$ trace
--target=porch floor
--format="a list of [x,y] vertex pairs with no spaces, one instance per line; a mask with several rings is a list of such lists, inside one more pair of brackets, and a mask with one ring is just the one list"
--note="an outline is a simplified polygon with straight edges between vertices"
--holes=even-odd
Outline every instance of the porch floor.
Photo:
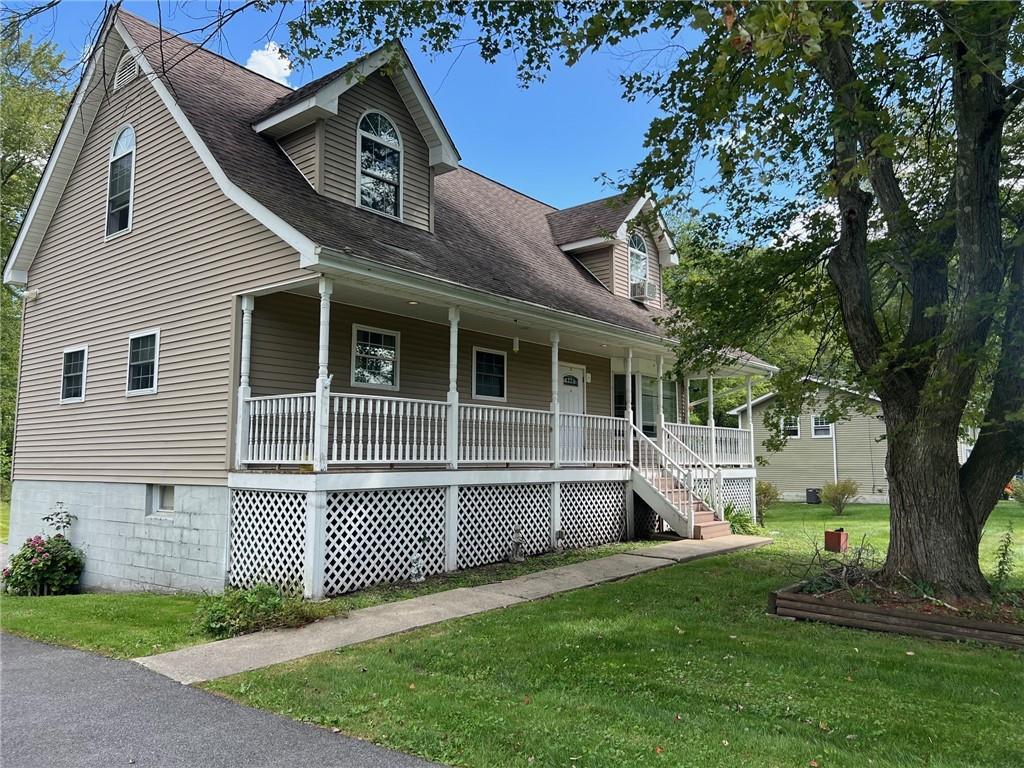
[[687,561],[771,544],[769,537],[730,535],[707,540],[685,539],[529,574],[502,582],[468,588],[459,588],[355,611],[343,617],[328,619],[293,630],[270,630],[137,659],[137,663],[183,684],[194,684],[264,667],[445,621],[503,608],[572,590],[616,580]]

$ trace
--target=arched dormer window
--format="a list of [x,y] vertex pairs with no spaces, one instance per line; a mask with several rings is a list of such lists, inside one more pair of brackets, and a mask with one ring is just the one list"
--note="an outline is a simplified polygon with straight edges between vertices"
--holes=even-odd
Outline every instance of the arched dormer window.
[[629,243],[629,272],[631,285],[646,284],[648,277],[649,264],[648,259],[647,245],[643,237],[638,233],[633,233],[630,238]]
[[359,146],[359,155],[357,187],[358,205],[401,219],[402,144],[399,133],[391,120],[379,112],[368,112],[361,119],[358,125],[357,137]]
[[111,148],[108,172],[108,197],[106,233],[108,237],[131,229],[134,168],[135,134],[130,125],[119,132]]

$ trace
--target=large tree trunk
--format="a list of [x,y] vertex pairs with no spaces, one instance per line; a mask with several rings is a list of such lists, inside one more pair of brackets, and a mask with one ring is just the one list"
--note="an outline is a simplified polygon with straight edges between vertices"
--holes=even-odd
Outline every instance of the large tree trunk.
[[981,597],[989,594],[989,586],[979,567],[979,546],[982,527],[977,524],[960,486],[956,426],[951,429],[919,421],[897,426],[887,421],[887,470],[890,494],[890,544],[882,576],[891,586],[907,588],[913,584],[933,593],[949,597]]

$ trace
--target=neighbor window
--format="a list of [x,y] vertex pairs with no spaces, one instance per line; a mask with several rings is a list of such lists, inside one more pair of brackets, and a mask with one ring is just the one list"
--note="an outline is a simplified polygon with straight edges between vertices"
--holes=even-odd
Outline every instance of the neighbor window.
[[129,355],[127,375],[127,393],[131,395],[156,393],[157,389],[158,361],[159,351],[159,330],[137,333],[129,337]]
[[61,391],[60,402],[64,403],[84,401],[85,397],[87,357],[87,347],[63,350]]
[[785,437],[800,438],[799,417],[783,417],[781,421],[781,429],[782,433]]
[[353,348],[351,385],[356,386],[397,389],[399,385],[399,334],[395,332],[360,326],[353,326]]
[[150,513],[169,513],[175,511],[175,487],[172,485],[149,485],[149,492],[150,497],[149,510]]
[[134,130],[130,126],[124,128],[118,135],[111,149],[108,173],[108,197],[106,235],[110,236],[125,231],[130,231],[134,165],[135,137]]
[[629,267],[630,281],[631,285],[646,283],[648,276],[648,256],[646,243],[643,237],[639,233],[635,233],[630,237],[629,244]]
[[833,436],[833,424],[823,416],[815,415],[812,421],[812,436],[815,438],[829,438]]
[[359,177],[357,187],[358,202],[361,206],[399,218],[401,217],[401,139],[393,123],[387,117],[377,112],[370,112],[363,116],[358,125],[359,158]]
[[506,353],[501,351],[474,348],[473,373],[473,399],[506,400]]

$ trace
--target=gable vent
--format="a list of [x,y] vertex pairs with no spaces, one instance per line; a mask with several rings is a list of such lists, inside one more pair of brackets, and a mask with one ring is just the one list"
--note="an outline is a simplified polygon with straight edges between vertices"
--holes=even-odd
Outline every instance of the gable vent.
[[138,67],[134,58],[130,52],[124,54],[119,61],[114,75],[112,87],[115,91],[130,82],[138,75]]

